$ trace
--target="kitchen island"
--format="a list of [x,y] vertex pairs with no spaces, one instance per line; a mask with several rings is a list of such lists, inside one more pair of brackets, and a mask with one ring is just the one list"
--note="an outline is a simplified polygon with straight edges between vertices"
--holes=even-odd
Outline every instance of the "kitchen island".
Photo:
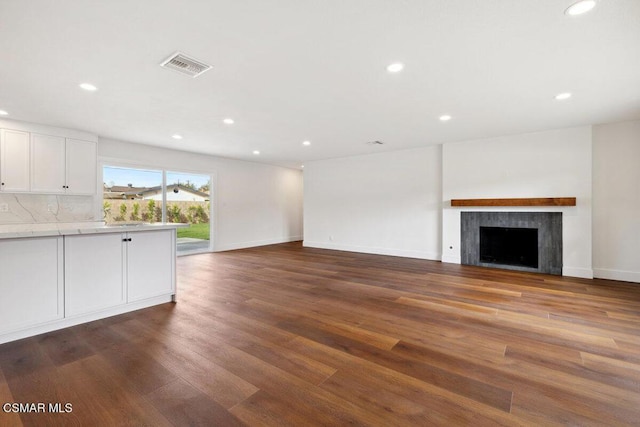
[[0,231],[0,343],[6,342],[159,304],[175,301],[176,287],[175,265],[176,261],[176,228],[187,225],[166,223],[144,224],[106,225],[101,222],[1,225]]

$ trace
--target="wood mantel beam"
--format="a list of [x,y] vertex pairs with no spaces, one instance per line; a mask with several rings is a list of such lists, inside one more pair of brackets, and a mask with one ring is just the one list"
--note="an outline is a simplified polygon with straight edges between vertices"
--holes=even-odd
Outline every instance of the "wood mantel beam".
[[491,206],[576,206],[576,197],[555,197],[553,198],[507,198],[475,199],[451,199],[451,207]]

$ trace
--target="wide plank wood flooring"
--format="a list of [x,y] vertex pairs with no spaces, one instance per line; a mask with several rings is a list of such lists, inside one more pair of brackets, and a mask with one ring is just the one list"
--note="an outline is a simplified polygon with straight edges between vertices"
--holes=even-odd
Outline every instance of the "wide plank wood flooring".
[[0,412],[0,426],[72,426],[145,425],[262,426],[359,425],[382,426],[465,425],[640,425],[640,284],[570,278],[446,264],[436,262],[305,248],[298,242],[243,250],[178,258],[178,303],[163,305],[70,328],[0,346],[0,403],[69,402],[74,410],[66,414]]

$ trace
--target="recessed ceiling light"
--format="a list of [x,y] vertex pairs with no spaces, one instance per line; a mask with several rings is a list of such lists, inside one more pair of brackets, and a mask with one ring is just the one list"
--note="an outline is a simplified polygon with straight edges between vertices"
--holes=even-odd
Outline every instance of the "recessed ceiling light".
[[173,138],[177,140],[180,140],[184,138],[182,136],[178,134],[174,134],[173,136],[172,134],[172,138]]
[[255,155],[259,155],[260,153],[260,151],[258,150],[254,150],[253,153]]
[[396,73],[402,71],[404,67],[404,64],[400,63],[393,63],[387,66],[387,71],[391,73]]
[[97,87],[89,83],[83,83],[79,85],[79,87],[87,91],[96,91],[97,89]]
[[304,169],[304,165],[299,166],[303,169]]
[[555,99],[558,100],[565,100],[571,98],[572,94],[568,92],[564,92],[566,93],[561,93],[555,96]]
[[302,142],[302,145],[307,146],[311,145],[311,142],[307,140],[306,140]]
[[1,110],[0,111],[0,116],[5,116],[9,114],[7,111]]
[[448,115],[441,115],[439,118],[440,121],[448,121],[452,119],[452,116]]
[[573,16],[583,14],[593,9],[596,5],[596,0],[581,0],[569,6],[565,11],[565,14]]
[[229,125],[234,124],[234,120],[230,118],[226,118],[222,121],[226,124]]

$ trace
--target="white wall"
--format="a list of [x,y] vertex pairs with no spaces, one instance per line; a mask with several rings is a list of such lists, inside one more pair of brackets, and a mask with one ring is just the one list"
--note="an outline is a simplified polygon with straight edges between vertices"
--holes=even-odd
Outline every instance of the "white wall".
[[594,276],[602,278],[640,282],[640,121],[594,126],[593,139],[593,256]]
[[591,127],[579,127],[551,131],[448,144],[443,145],[443,262],[460,263],[460,212],[464,209],[451,207],[449,200],[463,198],[515,198],[538,197],[577,197],[577,206],[560,208],[482,208],[465,210],[536,211],[563,211],[563,275],[580,277],[592,277],[591,237],[592,233],[592,203],[591,196],[592,174],[592,136]]
[[126,166],[142,166],[162,168],[178,171],[213,174],[214,178],[212,199],[214,204],[214,249],[218,251],[298,240],[302,240],[302,173],[297,170],[263,164],[222,158],[105,139],[99,139],[99,163]]
[[440,256],[441,174],[441,146],[423,148],[310,162],[305,164],[304,177],[304,246],[439,260]]

